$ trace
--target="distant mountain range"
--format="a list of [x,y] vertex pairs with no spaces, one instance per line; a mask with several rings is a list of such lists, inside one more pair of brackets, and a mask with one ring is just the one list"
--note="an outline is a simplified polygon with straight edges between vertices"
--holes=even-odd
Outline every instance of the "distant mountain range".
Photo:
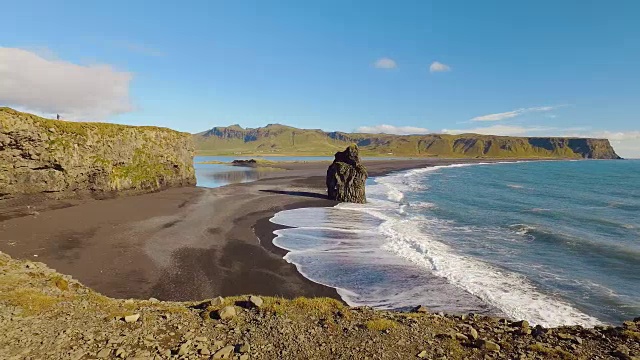
[[259,128],[243,128],[238,125],[218,127],[193,135],[198,154],[215,155],[318,155],[329,156],[355,142],[364,156],[434,157],[453,158],[463,157],[472,158],[568,158],[620,159],[607,139],[547,137],[516,137],[470,134],[451,135],[445,134],[403,135],[327,132],[317,129],[300,129],[278,124],[272,124]]

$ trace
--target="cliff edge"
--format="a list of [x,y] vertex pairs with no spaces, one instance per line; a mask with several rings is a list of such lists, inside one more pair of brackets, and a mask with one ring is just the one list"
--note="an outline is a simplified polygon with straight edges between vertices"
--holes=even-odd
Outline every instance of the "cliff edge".
[[12,198],[28,195],[43,194],[57,198],[65,198],[83,196],[102,197],[114,192],[124,191],[138,193],[154,191],[167,187],[191,185],[195,184],[195,172],[193,166],[194,147],[191,135],[157,127],[139,127],[93,122],[73,122],[50,120],[4,107],[0,107],[0,199]]

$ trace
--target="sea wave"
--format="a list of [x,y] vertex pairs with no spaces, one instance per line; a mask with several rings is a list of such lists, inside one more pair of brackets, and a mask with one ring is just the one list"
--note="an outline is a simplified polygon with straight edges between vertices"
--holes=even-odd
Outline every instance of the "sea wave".
[[540,291],[522,275],[509,272],[473,258],[459,254],[451,247],[435,239],[433,234],[424,233],[424,222],[414,219],[400,219],[390,216],[391,212],[382,212],[371,207],[349,205],[339,205],[351,209],[357,209],[384,220],[377,230],[387,238],[384,249],[442,278],[501,310],[510,317],[516,319],[526,319],[532,323],[547,326],[557,326],[569,324],[577,324],[586,326],[600,325],[600,321],[576,309],[562,299],[551,297]]
[[529,237],[538,242],[544,242],[550,244],[559,251],[571,250],[583,253],[587,256],[592,255],[596,255],[602,258],[602,261],[617,261],[617,260],[634,263],[640,263],[640,251],[636,248],[631,247],[627,244],[614,241],[605,242],[593,240],[585,237],[578,237],[557,231],[542,228],[531,225],[519,224],[515,224],[511,226],[512,230],[521,235]]
[[[433,203],[408,199],[406,195],[424,187],[425,177],[444,169],[502,163],[479,163],[439,166],[405,171],[374,179],[374,183],[366,188],[371,199],[368,204],[339,204],[323,217],[300,213],[292,219],[279,213],[273,218],[273,222],[308,230],[325,228],[325,234],[314,234],[322,239],[320,247],[299,249],[285,244],[305,239],[298,234],[285,233],[294,229],[280,230],[274,244],[292,251],[285,257],[310,279],[338,288],[343,299],[353,305],[367,305],[382,308],[395,308],[415,305],[420,298],[437,306],[445,302],[459,302],[450,285],[466,293],[469,304],[478,299],[513,319],[527,319],[532,323],[547,326],[574,324],[589,326],[600,324],[599,320],[582,312],[562,298],[545,293],[524,276],[459,252],[439,239],[439,234],[455,226],[444,220],[422,216],[417,216],[407,209],[428,210],[438,208]],[[363,246],[350,247],[346,246],[350,239],[326,247],[326,238],[331,236],[331,229],[355,230],[356,235],[369,239],[369,243],[355,242]],[[512,228],[514,240],[519,235],[530,239],[535,237],[536,227],[516,223]],[[354,227],[349,224],[355,213],[367,214],[365,225],[356,219]],[[367,270],[382,283],[371,283],[367,288]],[[446,287],[449,292],[433,290],[434,284]],[[414,282],[417,272],[429,280]],[[479,230],[469,227],[468,231],[461,228],[454,231],[472,233]],[[345,275],[353,271],[362,277],[355,279]],[[362,268],[347,268],[355,262]],[[509,249],[495,249],[508,255]],[[378,249],[372,246],[376,241],[380,242]],[[434,279],[443,279],[446,283],[438,283]],[[474,303],[471,307],[483,308]],[[540,212],[548,209],[533,209]],[[428,281],[432,286],[423,286]],[[344,253],[348,247],[348,256]],[[300,209],[291,212],[305,211]]]

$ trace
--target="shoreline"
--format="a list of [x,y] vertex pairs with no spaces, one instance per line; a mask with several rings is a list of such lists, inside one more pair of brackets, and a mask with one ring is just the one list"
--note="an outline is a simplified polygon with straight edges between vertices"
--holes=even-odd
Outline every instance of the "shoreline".
[[[72,275],[89,287],[111,297],[187,301],[249,293],[289,298],[322,296],[342,300],[336,289],[311,281],[298,272],[296,267],[282,258],[288,252],[273,245],[274,232],[279,226],[268,221],[279,211],[309,207],[330,207],[337,203],[326,199],[324,182],[326,169],[325,163],[285,163],[280,166],[287,171],[275,172],[253,182],[231,184],[216,188],[182,187],[147,194],[106,199],[65,202],[65,207],[60,207],[60,201],[51,201],[38,204],[37,211],[25,211],[25,204],[14,212],[22,215],[0,221],[0,244],[0,250],[15,258],[41,261],[61,272]],[[425,160],[398,160],[365,162],[371,178],[417,168],[465,163],[505,162],[504,159],[429,159]],[[0,203],[0,212],[12,211]]]
[[[315,206],[331,206],[337,204],[325,198],[325,182],[326,164],[301,163],[283,165],[284,171],[275,172],[253,182],[232,184],[216,188],[182,187],[152,193],[101,200],[88,199],[62,202],[55,200],[40,202],[34,210],[23,203],[14,208],[7,207],[7,202],[0,202],[0,212],[19,215],[0,220],[0,250],[15,258],[41,261],[62,273],[70,274],[88,286],[110,297],[185,301],[250,293],[288,298],[325,296],[340,299],[335,289],[310,281],[298,272],[295,266],[282,258],[285,252],[272,244],[274,226],[268,220],[281,210]],[[477,160],[426,160],[378,161],[366,163],[371,176],[380,176],[389,172]]]

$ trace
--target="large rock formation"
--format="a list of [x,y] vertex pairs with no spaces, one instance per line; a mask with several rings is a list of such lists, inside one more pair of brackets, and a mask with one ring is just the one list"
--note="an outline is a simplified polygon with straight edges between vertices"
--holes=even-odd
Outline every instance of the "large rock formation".
[[154,191],[165,187],[191,185],[195,184],[195,174],[193,163],[194,148],[191,135],[157,127],[136,127],[112,124],[71,122],[51,120],[5,108],[0,108],[0,199],[18,197],[22,195],[47,194],[56,198],[64,198],[82,196],[102,197],[112,192],[125,190],[136,193]]
[[358,146],[353,143],[343,151],[335,153],[335,158],[332,164],[328,167],[326,180],[328,195],[329,199],[336,200],[341,202],[366,203],[365,184],[368,175],[366,169],[360,160]]

